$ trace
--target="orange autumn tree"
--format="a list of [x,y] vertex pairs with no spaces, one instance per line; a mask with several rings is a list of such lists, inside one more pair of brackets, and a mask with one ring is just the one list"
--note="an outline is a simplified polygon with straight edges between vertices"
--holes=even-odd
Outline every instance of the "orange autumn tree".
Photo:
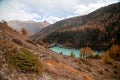
[[25,28],[21,28],[21,31],[23,35],[28,35],[27,30]]
[[93,56],[93,50],[89,47],[85,47],[87,48],[80,48],[80,58],[82,58],[86,57]]
[[120,47],[118,45],[114,45],[110,48],[110,52],[109,53],[111,58],[120,58]]
[[113,59],[118,60],[120,60],[120,47],[118,45],[114,45],[109,49],[111,50],[107,50],[107,51],[103,53],[103,56],[102,61],[105,63],[111,63],[109,62]]
[[105,63],[110,63],[110,61],[109,50],[105,52],[104,51],[102,61]]
[[87,57],[92,56],[93,56],[93,50],[89,47],[88,47],[84,50],[86,50],[86,55]]
[[73,51],[71,51],[70,56],[71,57],[75,57],[75,53],[74,55]]
[[85,54],[85,49],[84,48],[80,48],[80,58],[83,58]]

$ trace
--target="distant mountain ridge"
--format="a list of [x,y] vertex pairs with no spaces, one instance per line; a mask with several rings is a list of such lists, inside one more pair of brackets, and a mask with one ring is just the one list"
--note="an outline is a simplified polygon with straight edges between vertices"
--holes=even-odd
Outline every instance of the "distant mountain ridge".
[[119,23],[120,13],[120,2],[118,3],[112,4],[105,7],[100,8],[95,11],[94,11],[91,13],[87,15],[82,16],[78,16],[66,19],[59,21],[54,24],[47,27],[41,30],[36,34],[35,34],[34,38],[38,39],[39,38],[37,37],[42,38],[51,33],[55,31],[66,30],[73,29],[77,29],[75,30],[85,27],[98,27],[102,29],[104,29],[105,26],[107,26],[113,22],[115,22]]
[[19,30],[23,27],[28,31],[29,35],[33,35],[38,32],[42,29],[45,28],[45,27],[50,25],[51,24],[45,21],[43,22],[27,21],[24,21],[12,20],[13,21],[9,21],[7,22],[10,27],[16,30],[21,31]]

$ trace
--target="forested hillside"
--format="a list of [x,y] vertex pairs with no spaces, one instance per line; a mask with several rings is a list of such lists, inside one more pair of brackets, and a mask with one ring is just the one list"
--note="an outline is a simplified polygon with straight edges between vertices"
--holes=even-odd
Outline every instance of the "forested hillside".
[[67,46],[70,46],[78,48],[80,47],[87,46],[87,45],[93,48],[94,49],[101,50],[105,50],[109,48],[112,44],[120,44],[120,36],[119,38],[120,32],[120,3],[115,3],[117,4],[108,5],[110,6],[103,7],[87,15],[81,16],[79,16],[63,20],[60,21],[43,29],[38,33],[34,36],[33,35],[33,39],[37,41],[37,42],[42,39],[43,39],[44,42],[48,42],[52,43],[55,42],[63,44]]

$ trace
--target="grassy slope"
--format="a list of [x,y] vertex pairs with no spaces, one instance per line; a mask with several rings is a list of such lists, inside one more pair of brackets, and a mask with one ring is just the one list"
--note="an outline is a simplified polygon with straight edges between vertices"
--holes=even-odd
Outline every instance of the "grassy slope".
[[[60,54],[55,53],[47,49],[40,45],[33,43],[35,44],[26,41],[26,39],[30,40],[27,38],[23,38],[23,36],[24,35],[20,34],[22,36],[14,36],[19,33],[16,32],[16,34],[10,34],[8,29],[7,31],[3,32],[0,33],[0,68],[0,78],[2,79],[6,79],[11,80],[9,79],[16,80],[20,80],[20,79],[24,80],[28,80],[33,79],[33,80],[37,79],[41,79],[48,80],[48,79],[53,80],[64,80],[62,79],[69,80],[87,80],[110,79],[108,78],[114,79],[119,78],[120,74],[120,72],[118,72],[120,70],[119,63],[117,67],[118,68],[114,68],[114,65],[107,65],[103,64],[100,60],[86,59],[85,60],[73,58]],[[40,59],[43,66],[42,72],[41,74],[31,73],[23,73],[16,70],[16,69],[9,66],[5,58],[5,57],[6,50],[9,55],[9,50],[13,49],[11,48],[18,48],[16,49],[23,48],[23,47],[27,49],[34,54]],[[12,40],[17,38],[18,42],[14,42],[14,40]],[[17,43],[19,42],[20,40],[22,44]],[[117,72],[114,72],[114,70],[117,71]],[[1,25],[0,25],[1,27],[3,26]],[[1,29],[2,30],[5,28]],[[99,69],[100,71],[97,70]],[[109,70],[104,70],[107,69]],[[5,26],[7,26],[6,24]],[[6,33],[7,32],[9,33]],[[85,61],[86,60],[88,61]]]

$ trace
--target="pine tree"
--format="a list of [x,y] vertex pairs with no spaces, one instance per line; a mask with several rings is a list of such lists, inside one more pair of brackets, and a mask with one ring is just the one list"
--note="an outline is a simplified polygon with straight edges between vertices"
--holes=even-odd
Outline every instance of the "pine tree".
[[60,54],[63,54],[61,50]]

